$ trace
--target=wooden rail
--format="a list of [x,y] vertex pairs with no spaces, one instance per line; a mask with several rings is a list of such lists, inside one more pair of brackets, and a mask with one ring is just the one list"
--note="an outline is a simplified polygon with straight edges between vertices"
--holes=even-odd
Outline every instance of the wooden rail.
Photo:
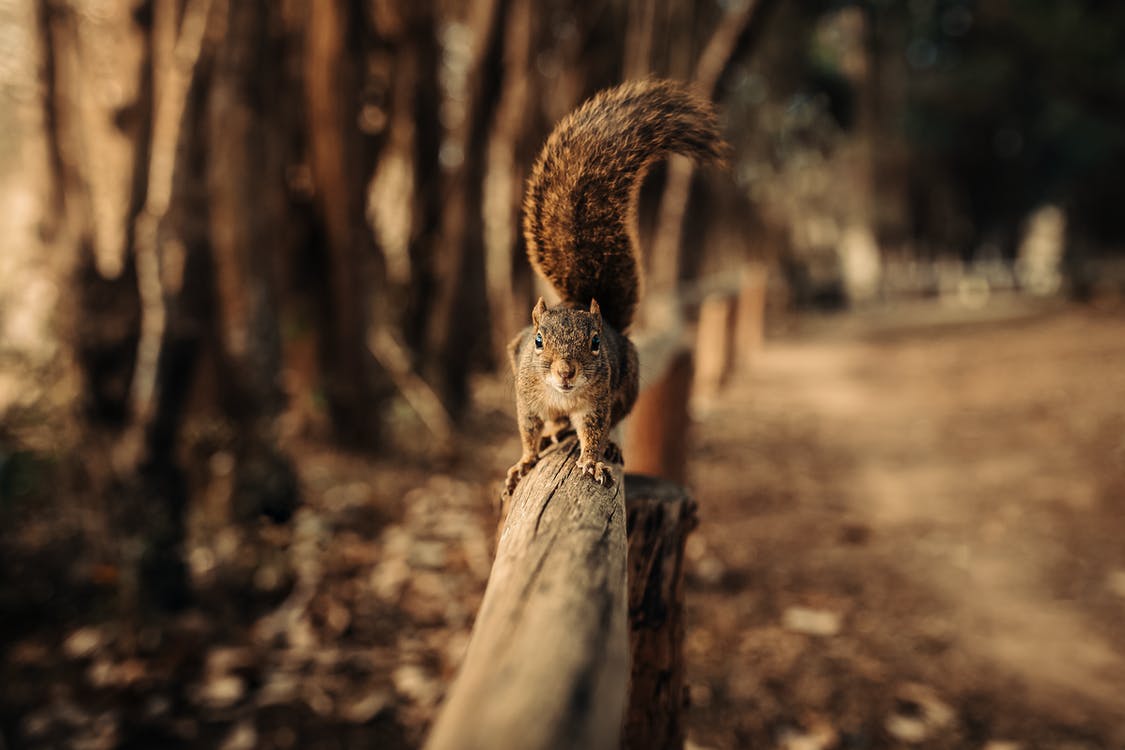
[[602,487],[577,470],[578,445],[572,433],[543,452],[539,463],[522,479],[508,505],[491,574],[461,669],[448,691],[425,747],[429,750],[542,750],[585,749],[678,750],[684,746],[683,569],[685,539],[696,523],[696,505],[677,482],[684,478],[694,358],[702,358],[717,390],[733,366],[746,365],[760,344],[765,278],[754,270],[735,283],[697,289],[697,305],[708,299],[714,311],[700,320],[714,335],[697,337],[694,355],[681,314],[684,298],[677,300],[659,334],[640,342],[645,389],[627,426],[626,459],[631,467],[664,477],[624,476],[615,467],[612,486]]
[[614,470],[612,487],[602,487],[577,470],[577,440],[569,438],[545,455],[517,487],[511,499],[490,577],[461,670],[450,689],[426,745],[431,750],[595,748],[619,747],[628,676],[625,505],[621,470]]
[[576,470],[577,440],[567,436],[521,481],[510,501],[493,568],[460,672],[450,688],[425,747],[431,750],[607,748],[664,749],[683,747],[682,570],[684,539],[695,523],[695,506],[682,490],[669,482],[643,477],[626,477],[616,468],[612,487],[601,487]]

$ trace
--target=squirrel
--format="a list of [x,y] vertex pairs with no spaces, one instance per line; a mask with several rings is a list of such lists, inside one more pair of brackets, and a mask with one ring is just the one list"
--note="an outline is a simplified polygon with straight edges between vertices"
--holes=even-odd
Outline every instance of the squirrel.
[[629,82],[597,94],[559,122],[542,149],[529,178],[523,206],[523,230],[530,264],[561,295],[562,303],[549,308],[541,297],[531,312],[532,325],[517,335],[508,348],[516,383],[517,418],[523,450],[520,460],[508,470],[506,489],[510,496],[520,479],[537,463],[544,424],[569,419],[581,444],[577,468],[604,486],[613,481],[606,461],[609,431],[631,411],[640,388],[637,350],[626,335],[639,300],[641,283],[636,217],[641,183],[651,164],[671,153],[682,153],[701,161],[724,162],[728,151],[713,104],[680,84],[666,79]]

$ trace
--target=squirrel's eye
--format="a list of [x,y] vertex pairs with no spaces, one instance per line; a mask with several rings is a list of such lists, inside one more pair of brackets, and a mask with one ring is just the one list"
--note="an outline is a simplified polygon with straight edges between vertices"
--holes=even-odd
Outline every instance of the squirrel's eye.
[[600,345],[600,336],[596,334],[592,337],[591,344],[591,350],[594,352],[598,352]]
[[540,351],[543,347],[543,339],[541,333],[537,332],[535,339],[535,348]]

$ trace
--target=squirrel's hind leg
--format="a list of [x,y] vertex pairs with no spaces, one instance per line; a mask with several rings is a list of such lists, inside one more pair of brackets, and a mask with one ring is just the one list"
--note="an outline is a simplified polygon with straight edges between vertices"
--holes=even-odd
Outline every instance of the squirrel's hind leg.
[[563,415],[563,416],[550,420],[545,423],[544,432],[545,434],[542,439],[540,450],[546,450],[548,447],[557,445],[574,433],[571,421],[569,416]]

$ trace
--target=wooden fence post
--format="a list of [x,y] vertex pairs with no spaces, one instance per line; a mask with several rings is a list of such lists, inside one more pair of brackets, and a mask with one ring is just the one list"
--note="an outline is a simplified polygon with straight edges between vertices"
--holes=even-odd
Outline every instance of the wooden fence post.
[[734,339],[734,367],[741,372],[747,372],[752,365],[754,358],[761,349],[764,341],[764,329],[767,283],[767,270],[761,263],[749,263],[742,270],[737,304]]
[[672,356],[665,371],[656,381],[646,384],[625,424],[626,435],[624,445],[625,462],[630,471],[659,477],[680,483],[684,482],[686,473],[686,450],[690,421],[688,406],[694,370],[692,351],[684,347]]
[[683,569],[686,536],[697,524],[695,501],[679,486],[663,480],[630,474],[626,478],[628,546],[629,610],[632,669],[623,746],[629,750],[682,750],[684,744]]
[[695,397],[707,401],[716,397],[730,375],[734,359],[735,304],[730,293],[715,293],[706,297],[701,304],[696,329],[696,369],[693,389]]

